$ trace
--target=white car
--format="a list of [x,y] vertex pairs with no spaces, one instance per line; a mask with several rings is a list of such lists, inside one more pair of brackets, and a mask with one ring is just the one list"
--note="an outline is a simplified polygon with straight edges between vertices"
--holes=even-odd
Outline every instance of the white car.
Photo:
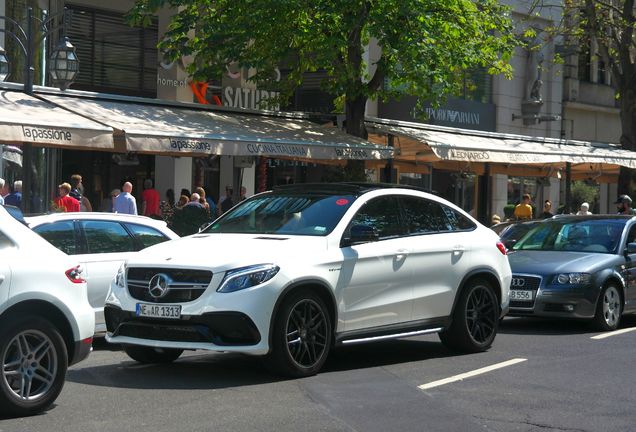
[[239,204],[198,234],[142,251],[120,268],[106,301],[107,342],[121,343],[130,357],[141,362],[167,362],[175,360],[185,350],[232,351],[266,356],[280,372],[289,376],[306,376],[319,372],[332,346],[438,332],[442,341],[451,348],[469,352],[483,351],[491,346],[497,332],[499,320],[508,310],[511,273],[505,248],[493,231],[481,225],[456,206],[433,195],[411,188],[346,183],[342,184],[298,184],[259,194]]
[[63,386],[68,365],[78,362],[90,354],[94,329],[94,312],[87,300],[87,287],[78,263],[59,251],[12,217],[0,205],[0,353],[2,364],[0,375],[0,414],[21,416],[34,414],[45,409],[55,401]]
[[95,311],[96,319],[95,333],[104,333],[106,329],[103,314],[104,301],[108,292],[110,284],[122,263],[138,251],[155,244],[180,237],[169,229],[164,221],[141,216],[107,213],[73,212],[75,213],[56,213],[24,218],[29,227],[59,249],[79,262],[84,270],[84,276],[87,280],[89,301]]

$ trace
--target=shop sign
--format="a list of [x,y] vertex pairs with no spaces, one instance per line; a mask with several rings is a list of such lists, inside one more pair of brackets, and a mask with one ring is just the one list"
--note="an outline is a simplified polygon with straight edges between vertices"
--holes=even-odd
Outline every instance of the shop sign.
[[30,126],[22,126],[23,135],[26,141],[40,142],[44,141],[62,143],[72,141],[72,132],[68,130],[54,128]]
[[222,93],[223,94],[222,103],[225,106],[236,108],[243,108],[256,110],[261,109],[266,109],[279,110],[279,105],[270,106],[268,102],[272,100],[276,100],[280,97],[280,93],[278,92],[238,87],[224,87]]

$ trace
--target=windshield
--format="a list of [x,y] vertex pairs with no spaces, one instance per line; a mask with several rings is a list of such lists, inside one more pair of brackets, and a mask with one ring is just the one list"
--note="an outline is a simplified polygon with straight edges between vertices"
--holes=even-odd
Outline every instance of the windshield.
[[514,250],[570,251],[606,253],[617,253],[625,222],[621,220],[596,219],[592,220],[569,220],[551,220],[539,224],[514,246]]
[[202,233],[236,233],[326,236],[332,231],[356,198],[349,195],[304,194],[270,194],[256,196],[241,203],[205,229]]

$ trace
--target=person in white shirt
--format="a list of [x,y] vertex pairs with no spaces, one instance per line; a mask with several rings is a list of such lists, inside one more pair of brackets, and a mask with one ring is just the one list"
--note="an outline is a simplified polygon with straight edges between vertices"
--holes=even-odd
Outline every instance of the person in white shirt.
[[580,206],[580,210],[575,214],[578,215],[592,215],[592,212],[589,212],[589,205],[587,202],[583,202]]
[[6,191],[5,188],[5,180],[1,178],[0,179],[0,205],[4,205],[4,196]]

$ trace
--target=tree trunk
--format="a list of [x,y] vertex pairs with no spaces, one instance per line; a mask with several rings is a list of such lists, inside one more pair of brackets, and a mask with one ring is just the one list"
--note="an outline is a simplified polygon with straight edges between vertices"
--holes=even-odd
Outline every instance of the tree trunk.
[[[364,122],[365,111],[366,107],[366,98],[362,96],[350,97],[346,96],[346,133],[365,139],[369,136],[368,135]],[[344,176],[346,181],[366,181],[365,164],[363,160],[348,160]]]
[[[619,89],[621,94],[620,101],[621,112],[620,113],[622,132],[620,140],[624,150],[636,151],[636,90],[628,87],[633,87],[633,82],[623,86]],[[632,195],[636,194],[636,183],[634,177],[635,170],[625,167],[621,167],[618,182],[618,195],[625,194]]]

